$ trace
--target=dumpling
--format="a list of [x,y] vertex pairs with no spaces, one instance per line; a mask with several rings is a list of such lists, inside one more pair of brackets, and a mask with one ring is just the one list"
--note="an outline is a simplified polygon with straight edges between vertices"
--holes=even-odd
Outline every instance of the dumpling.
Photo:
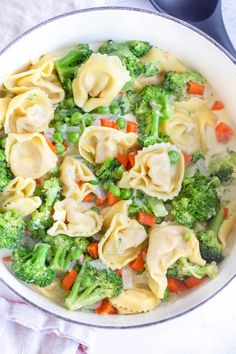
[[43,135],[38,133],[34,133],[32,134],[9,134],[6,140],[6,146],[5,151],[7,160],[14,175],[19,176],[25,178],[31,178],[36,179],[41,177],[47,173],[50,170],[56,166],[57,162],[57,157],[52,151],[49,147]]
[[199,248],[199,243],[194,233],[186,242],[184,236],[189,229],[183,226],[163,224],[163,225],[154,227],[149,234],[149,243],[146,261],[148,274],[148,281],[150,287],[156,296],[160,299],[164,297],[164,293],[167,286],[167,276],[166,278],[167,269],[181,257],[187,257],[192,262],[202,266],[205,265],[205,261],[202,259]]
[[161,49],[156,47],[152,47],[150,51],[148,51],[146,55],[139,59],[144,63],[149,63],[151,62],[158,63],[160,68],[159,67],[159,72],[168,71],[184,72],[187,71],[187,67],[185,66],[179,61],[171,54],[168,52],[164,51]]
[[184,151],[189,153],[193,153],[194,151],[198,150],[199,146],[199,141],[197,127],[196,123],[194,119],[191,115],[186,112],[178,110],[175,110],[172,118],[165,121],[161,124],[161,130],[170,136],[171,142]]
[[41,199],[37,196],[33,197],[34,191],[35,191],[36,183],[32,178],[27,178],[25,179],[21,177],[17,177],[11,181],[5,188],[2,193],[0,199],[1,207],[6,210],[16,210],[21,213],[23,217],[27,216],[37,209],[41,204]]
[[102,226],[103,219],[101,215],[96,212],[92,210],[87,208],[86,203],[76,201],[70,198],[67,198],[61,201],[57,201],[54,206],[54,211],[53,218],[55,222],[52,227],[48,230],[48,234],[54,236],[60,234],[64,234],[73,237],[81,236],[88,237],[93,235],[100,231]]
[[121,214],[116,214],[113,218],[110,226],[100,241],[98,247],[99,259],[108,267],[112,269],[119,269],[125,266],[131,261],[137,257],[140,252],[144,242],[147,238],[147,234],[145,228],[135,220],[130,219],[126,216]]
[[109,156],[114,157],[120,154],[127,152],[127,150],[133,147],[137,144],[137,133],[126,133],[112,128],[96,126],[90,126],[85,129],[79,141],[79,151],[82,157],[89,161],[93,163],[100,164],[104,162]]
[[26,71],[11,75],[5,80],[4,84],[6,88],[10,91],[14,93],[19,94],[23,93],[35,87],[42,89],[46,93],[53,104],[58,103],[64,99],[65,94],[58,79],[54,71],[54,62],[56,58],[52,55],[48,54],[43,56],[35,63],[30,65],[29,69]]
[[78,71],[77,76],[74,80],[72,85],[74,98],[76,105],[82,108],[86,113],[100,106],[106,106],[110,105],[112,101],[121,90],[126,82],[130,80],[129,72],[126,69],[122,64],[121,60],[116,56],[109,56],[105,54],[93,53],[85,63],[81,65]]
[[[120,188],[132,188],[140,190],[151,196],[164,200],[172,199],[177,196],[180,190],[184,174],[184,159],[180,149],[169,143],[160,143],[148,147],[138,152],[135,158],[135,165],[128,172],[124,172],[119,184]],[[175,164],[171,164],[168,153],[171,151],[177,151],[180,155],[179,161]]]
[[227,247],[228,243],[228,241],[235,227],[236,223],[236,201],[232,201],[228,206],[228,218],[224,220],[220,227],[218,234],[218,237],[224,249]]
[[5,98],[0,98],[0,127],[1,129],[4,123],[7,110],[9,103],[11,100],[11,98],[9,97],[3,97]]
[[104,219],[103,226],[103,227],[106,231],[110,226],[114,216],[117,214],[121,214],[127,216],[128,216],[128,208],[131,203],[131,201],[127,200],[122,200],[112,205],[114,206],[104,208],[101,210],[101,214],[102,214]]
[[6,133],[27,133],[40,132],[46,130],[50,121],[53,117],[53,106],[47,95],[40,89],[32,89],[22,94],[15,96],[10,102],[7,109],[6,113],[6,117],[4,127]]
[[85,196],[94,191],[94,189],[97,187],[88,182],[95,180],[96,178],[87,166],[82,162],[70,156],[66,156],[63,161],[60,167],[60,179],[62,183],[63,189],[63,196],[68,198],[72,198],[78,201],[82,201]]
[[120,314],[134,314],[151,311],[160,304],[160,300],[154,295],[150,289],[138,287],[136,288],[124,290],[119,296],[110,299],[112,306],[116,308]]
[[208,100],[204,100],[197,97],[192,97],[191,99],[184,101],[178,101],[174,102],[175,109],[188,112],[193,113],[199,110],[205,109],[208,102]]

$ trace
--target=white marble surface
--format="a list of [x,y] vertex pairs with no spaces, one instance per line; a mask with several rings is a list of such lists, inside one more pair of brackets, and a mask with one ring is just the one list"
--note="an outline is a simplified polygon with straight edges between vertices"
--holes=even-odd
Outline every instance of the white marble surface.
[[[236,314],[235,298],[236,290],[236,278],[222,291],[207,303],[188,314],[177,319],[158,325],[142,329],[132,330],[97,330],[97,342],[94,354],[173,354],[236,354],[236,328],[235,324]],[[71,11],[80,8],[110,5],[129,6],[153,9],[147,0],[122,0],[118,1],[114,0],[68,0],[64,1],[60,0],[41,0],[33,1],[25,0],[24,4],[27,4],[22,12],[22,2],[15,0],[1,0],[1,6],[4,2],[4,16],[0,15],[0,49],[4,47],[7,43],[29,28],[46,19],[62,13]],[[235,46],[236,46],[236,0],[223,0],[223,15],[227,30]]]

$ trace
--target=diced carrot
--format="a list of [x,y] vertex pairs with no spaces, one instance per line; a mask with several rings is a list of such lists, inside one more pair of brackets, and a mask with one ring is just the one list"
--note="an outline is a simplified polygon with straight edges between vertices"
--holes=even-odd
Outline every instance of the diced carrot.
[[96,198],[96,202],[95,203],[97,207],[98,205],[98,207],[103,205],[106,201],[107,200],[107,196],[106,196],[103,198],[101,198],[97,196]]
[[203,95],[205,86],[196,82],[190,81],[188,85],[188,93],[190,94]]
[[83,182],[82,180],[78,180],[77,182],[76,180],[76,184],[80,187],[82,186]]
[[63,142],[63,145],[66,151],[68,148],[68,144],[65,142]]
[[185,166],[186,166],[190,164],[192,160],[192,158],[188,153],[184,152],[182,152],[184,157]]
[[109,314],[117,314],[117,310],[112,306],[108,299],[104,299],[106,300],[103,300],[100,306],[96,308],[95,312],[98,314],[104,315]]
[[135,122],[128,121],[127,124],[127,132],[129,133],[131,132],[136,133],[138,130],[138,124]]
[[200,279],[193,276],[192,276],[188,278],[184,281],[188,288],[190,289],[195,287],[199,285],[203,282],[205,278]]
[[88,194],[84,197],[83,202],[90,202],[94,199],[94,195],[92,192]]
[[25,235],[26,235],[30,237],[31,237],[31,232],[26,228],[24,229]]
[[116,161],[117,159],[120,163],[122,165],[126,168],[128,161],[128,154],[118,154],[116,157]]
[[224,219],[227,219],[228,218],[229,210],[229,209],[225,207],[224,209],[223,207],[224,215]]
[[129,267],[134,270],[138,272],[142,272],[144,268],[146,255],[147,251],[147,247],[143,247],[136,259],[135,259],[129,263]]
[[102,118],[101,120],[100,118],[101,126],[106,127],[114,128],[113,127],[113,122],[105,118]]
[[97,259],[98,257],[98,243],[96,242],[92,242],[92,244],[91,242],[87,248],[87,251],[92,258]]
[[212,107],[210,108],[213,110],[220,110],[224,109],[224,104],[220,101],[215,101]]
[[36,185],[40,185],[41,184],[41,180],[39,179],[35,179]]
[[223,144],[227,144],[232,138],[234,133],[232,128],[230,126],[223,122],[220,122],[215,128],[216,137],[218,142]]
[[114,196],[111,191],[108,191],[107,194],[107,202],[109,206],[111,206],[118,202],[118,197]]
[[77,271],[73,269],[69,272],[68,272],[64,278],[61,283],[61,287],[65,290],[67,291],[71,289],[77,277],[78,273]]
[[55,146],[50,140],[46,139],[46,141],[48,145],[55,155],[56,153],[57,155],[57,148]]
[[174,278],[169,278],[167,279],[168,281],[168,290],[173,293],[179,293],[187,290],[188,289],[185,283],[183,283],[185,282]]
[[117,274],[118,275],[121,277],[122,277],[122,270],[120,269],[116,269],[115,271]]
[[153,227],[156,221],[156,217],[152,215],[142,212],[139,212],[137,215],[137,220],[141,223],[145,225],[147,225],[151,227]]
[[113,121],[112,122],[112,128],[115,129],[120,130],[120,129],[117,123]]
[[12,262],[12,256],[8,255],[10,256],[6,256],[1,259],[5,262]]
[[132,168],[135,164],[135,157],[138,153],[138,151],[131,151],[133,152],[129,152],[128,155],[128,159],[129,167]]

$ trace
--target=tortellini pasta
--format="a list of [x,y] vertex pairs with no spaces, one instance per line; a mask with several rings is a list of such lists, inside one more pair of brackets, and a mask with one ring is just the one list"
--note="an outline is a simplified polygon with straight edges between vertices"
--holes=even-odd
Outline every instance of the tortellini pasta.
[[[132,188],[140,190],[151,196],[164,200],[172,199],[177,196],[180,190],[184,174],[184,158],[179,148],[169,143],[160,143],[145,148],[141,151],[139,151],[135,158],[135,166],[126,172],[125,171],[118,185],[122,188]],[[171,151],[177,151],[181,156],[176,164],[171,164],[169,155],[167,154]]]
[[10,102],[6,111],[6,117],[4,127],[6,133],[27,133],[40,132],[46,130],[50,121],[53,117],[53,107],[47,95],[40,89],[32,89],[22,94],[15,96]]
[[58,103],[63,100],[65,95],[64,91],[59,82],[54,72],[54,62],[56,58],[49,54],[41,57],[38,61],[33,64],[31,64],[28,70],[11,75],[5,80],[4,84],[7,89],[11,92],[18,94],[23,93],[35,87],[42,89],[46,93],[53,104]]
[[63,187],[63,196],[79,201],[83,200],[84,197],[90,193],[97,187],[88,182],[95,180],[96,178],[95,176],[86,165],[82,162],[70,156],[66,156],[63,161],[60,167],[60,179],[62,183]]
[[110,226],[100,241],[98,247],[99,257],[102,262],[108,267],[112,269],[119,269],[126,265],[131,261],[137,257],[141,250],[143,244],[147,237],[147,234],[144,227],[135,220],[130,219],[126,216],[121,214],[116,214],[113,218]]
[[224,220],[220,227],[218,234],[218,237],[224,249],[227,247],[229,239],[235,227],[236,223],[236,201],[232,201],[228,206],[228,218]]
[[102,214],[104,219],[103,223],[103,227],[106,231],[109,228],[114,216],[117,214],[121,214],[127,216],[128,216],[128,208],[131,203],[131,201],[127,200],[122,200],[112,205],[114,206],[104,208],[101,210],[101,214]]
[[130,80],[129,72],[126,69],[119,58],[115,56],[109,56],[105,54],[96,53],[91,55],[89,59],[79,68],[77,75],[73,82],[72,88],[73,88],[74,99],[77,106],[82,108],[86,113],[100,106],[108,106],[123,87],[126,82]]
[[0,128],[2,127],[4,123],[7,110],[9,103],[11,100],[11,98],[9,97],[3,97],[5,98],[0,98]]
[[118,154],[126,153],[128,149],[134,147],[137,143],[137,133],[125,133],[122,131],[111,128],[105,127],[96,126],[86,127],[80,139],[79,144],[79,151],[82,157],[90,162],[100,164],[104,162],[110,156],[114,157]]
[[24,217],[30,214],[38,208],[41,204],[41,199],[37,196],[33,197],[34,191],[35,191],[36,183],[32,178],[27,178],[25,179],[21,177],[17,177],[11,181],[5,188],[0,198],[1,207],[6,210],[17,210]]
[[164,293],[167,286],[167,276],[166,278],[167,269],[181,257],[187,257],[190,261],[199,265],[204,266],[205,262],[202,258],[200,253],[198,240],[194,234],[192,234],[187,241],[184,237],[187,231],[191,230],[187,228],[176,224],[170,225],[164,223],[160,226],[155,226],[151,231],[149,235],[149,243],[146,261],[147,261],[148,278],[149,286],[157,297],[161,299],[164,297]]
[[25,178],[31,178],[36,179],[41,177],[47,173],[50,170],[56,166],[57,162],[57,158],[56,156],[49,147],[43,135],[36,133],[31,134],[9,134],[6,140],[6,147],[5,151],[7,160],[14,175],[19,176]]
[[153,294],[151,290],[145,288],[137,287],[132,289],[128,289],[124,291],[118,296],[110,299],[112,306],[116,308],[120,314],[133,314],[151,311],[160,304],[160,300]]
[[36,291],[52,301],[61,305],[65,304],[64,303],[64,300],[68,294],[61,286],[61,280],[59,277],[55,277],[54,281],[50,285],[46,287],[42,287],[31,285],[32,288],[36,290]]
[[48,230],[48,234],[54,236],[60,234],[67,235],[73,237],[81,236],[88,237],[93,235],[100,231],[102,226],[103,219],[101,215],[94,211],[88,208],[84,203],[76,201],[70,198],[67,198],[61,201],[57,201],[54,206],[54,211],[53,218],[55,222],[52,227]]

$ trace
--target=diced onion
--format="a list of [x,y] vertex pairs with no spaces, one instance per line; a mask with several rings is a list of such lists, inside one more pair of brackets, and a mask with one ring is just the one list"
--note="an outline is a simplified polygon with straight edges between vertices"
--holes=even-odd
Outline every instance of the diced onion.
[[210,175],[210,171],[209,170],[206,166],[204,160],[201,159],[197,161],[196,164],[197,167],[200,173],[205,176],[209,176]]
[[133,284],[132,269],[127,266],[123,268],[122,269],[122,277],[123,285],[124,289],[129,289],[133,288]]

